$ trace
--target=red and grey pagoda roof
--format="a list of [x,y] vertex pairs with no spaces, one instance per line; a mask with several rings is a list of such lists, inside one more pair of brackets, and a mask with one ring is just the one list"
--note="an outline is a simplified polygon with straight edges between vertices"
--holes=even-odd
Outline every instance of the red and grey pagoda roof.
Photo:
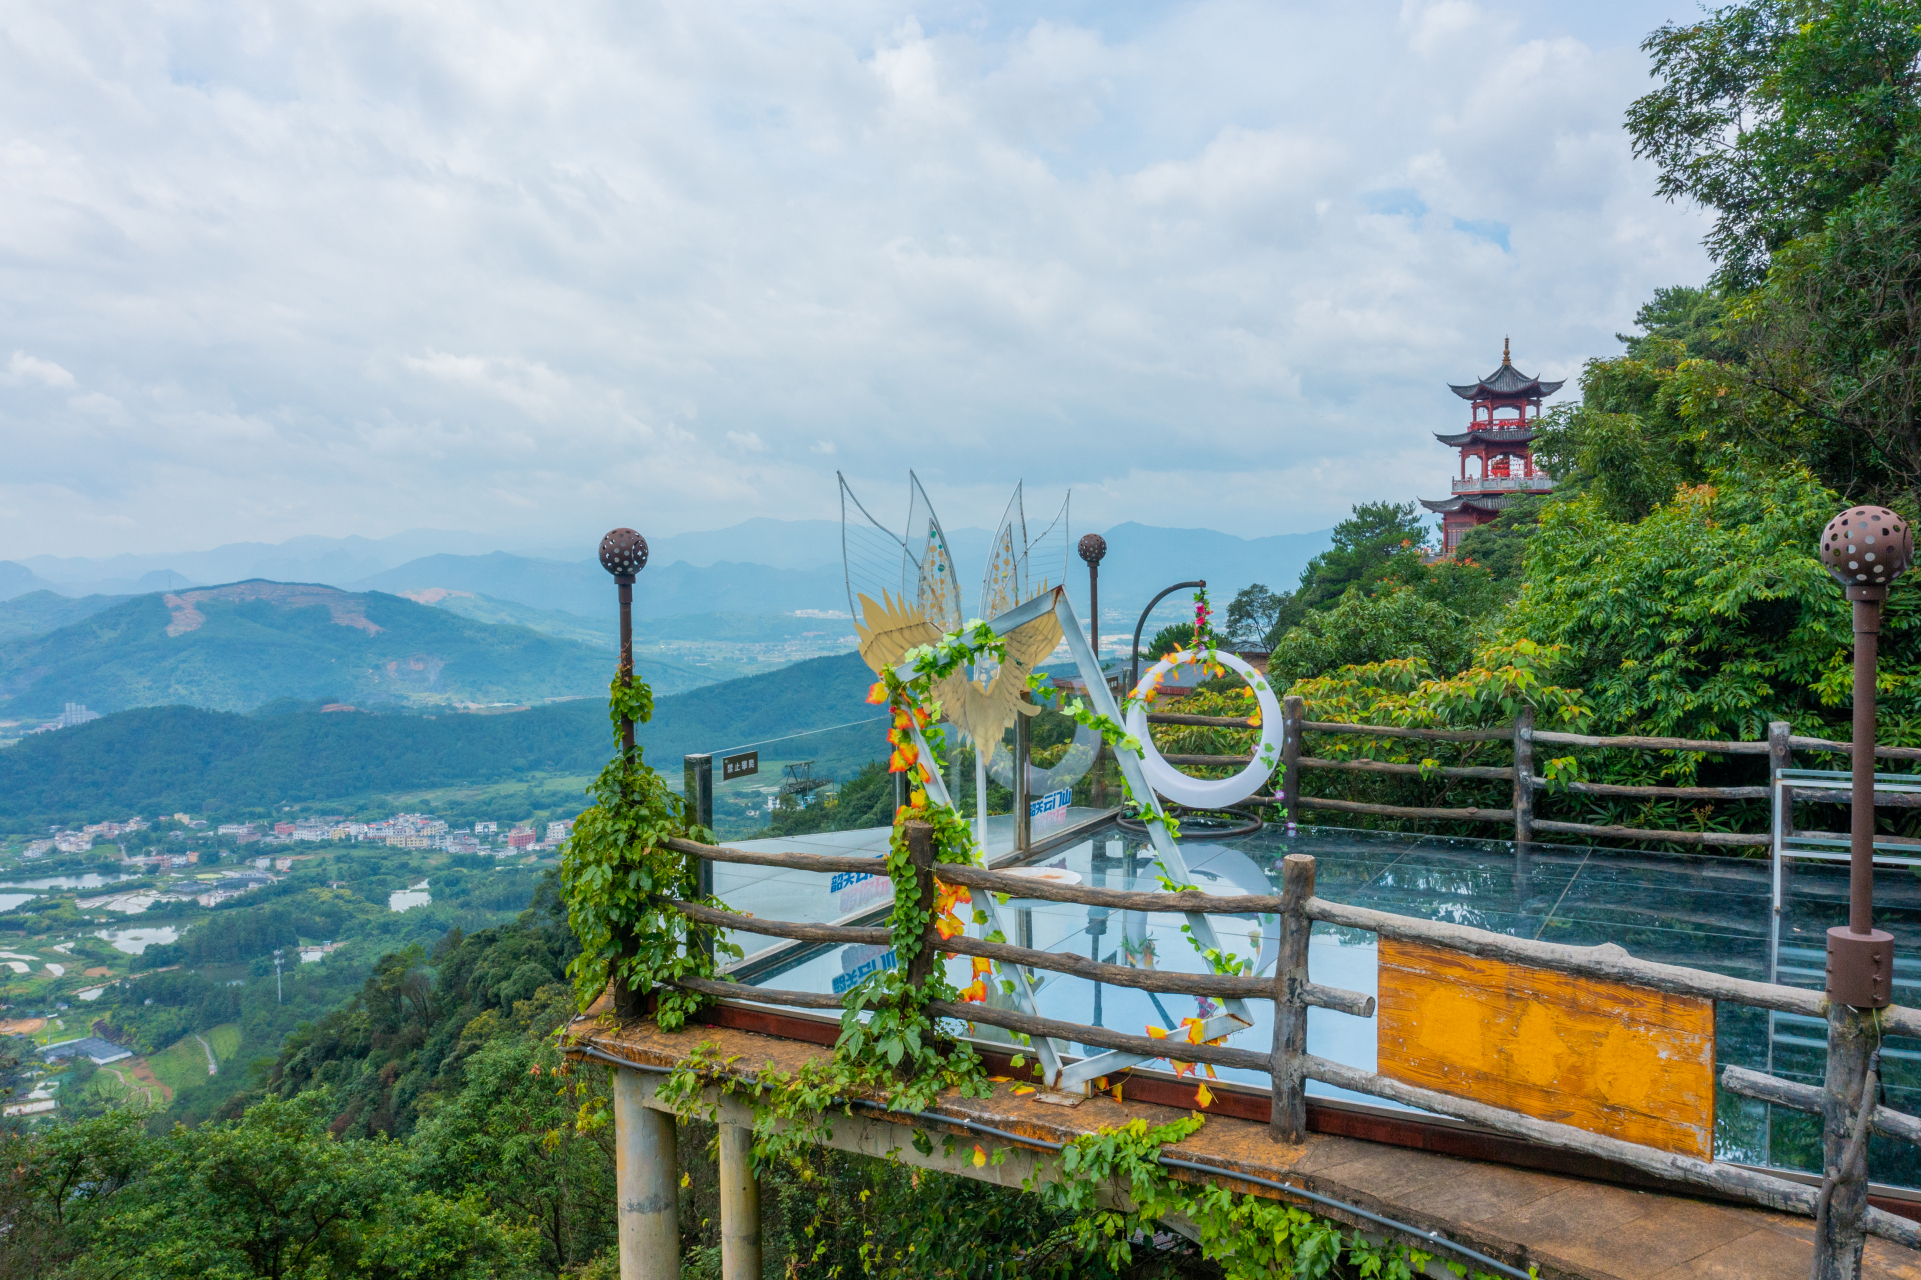
[[1463,385],[1450,384],[1450,388],[1458,396],[1469,401],[1482,400],[1515,401],[1538,400],[1554,394],[1565,384],[1565,380],[1545,382],[1538,378],[1521,374],[1512,364],[1507,342],[1505,339],[1502,364],[1496,371],[1473,384]]

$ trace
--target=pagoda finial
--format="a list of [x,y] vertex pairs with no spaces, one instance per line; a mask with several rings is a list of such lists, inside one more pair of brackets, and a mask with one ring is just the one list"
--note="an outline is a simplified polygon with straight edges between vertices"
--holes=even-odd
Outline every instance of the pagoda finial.
[[1511,360],[1509,348],[1509,338],[1504,335],[1503,354],[1503,366],[1511,365]]

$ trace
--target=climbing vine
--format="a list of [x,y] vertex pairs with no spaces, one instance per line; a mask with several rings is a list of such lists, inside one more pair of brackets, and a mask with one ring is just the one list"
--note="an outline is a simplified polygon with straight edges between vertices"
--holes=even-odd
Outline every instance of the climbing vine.
[[668,985],[683,977],[715,974],[715,952],[737,956],[740,950],[692,924],[676,909],[679,903],[701,901],[695,859],[665,847],[667,838],[713,839],[688,816],[684,802],[645,761],[638,745],[629,753],[621,748],[623,717],[639,725],[652,718],[653,700],[650,686],[636,678],[629,687],[618,676],[610,688],[609,712],[617,751],[589,789],[595,803],[580,814],[562,852],[561,877],[571,927],[582,948],[567,968],[583,1008],[617,978],[632,991],[655,993],[655,1015],[663,1028],[677,1028],[700,1006],[700,997]]

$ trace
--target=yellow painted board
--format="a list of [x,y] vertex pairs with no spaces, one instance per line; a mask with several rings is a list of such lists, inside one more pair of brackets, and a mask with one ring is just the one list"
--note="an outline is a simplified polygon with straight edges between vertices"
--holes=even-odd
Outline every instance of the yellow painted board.
[[1383,937],[1379,948],[1378,1071],[1392,1079],[1667,1151],[1711,1159],[1714,1109],[1714,1009],[1710,1000],[1658,992],[1628,984],[1573,976]]

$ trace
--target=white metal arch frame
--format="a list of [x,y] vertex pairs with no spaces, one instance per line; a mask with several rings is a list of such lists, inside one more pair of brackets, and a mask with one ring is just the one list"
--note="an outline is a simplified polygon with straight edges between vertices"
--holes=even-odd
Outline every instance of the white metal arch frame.
[[1280,733],[1283,722],[1281,709],[1267,680],[1254,668],[1234,654],[1216,653],[1216,660],[1240,674],[1254,692],[1261,712],[1260,738],[1251,761],[1240,773],[1228,779],[1197,779],[1181,773],[1164,760],[1150,738],[1144,692],[1151,689],[1160,673],[1200,660],[1196,652],[1185,650],[1167,656],[1146,672],[1135,689],[1125,727],[1141,743],[1141,763],[1145,777],[1157,793],[1178,804],[1198,809],[1220,809],[1239,803],[1256,793],[1271,776],[1279,761],[1279,744],[1269,735]]

